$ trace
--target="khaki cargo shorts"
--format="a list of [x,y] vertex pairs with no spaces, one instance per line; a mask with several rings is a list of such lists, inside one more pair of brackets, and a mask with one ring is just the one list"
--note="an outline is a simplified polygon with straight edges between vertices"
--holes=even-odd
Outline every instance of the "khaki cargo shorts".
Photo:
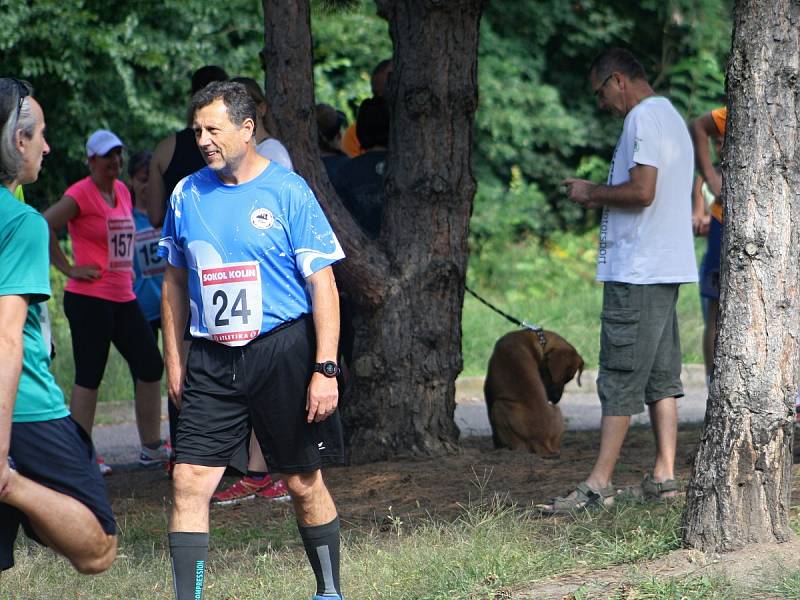
[[597,388],[604,416],[630,416],[643,411],[645,406],[667,397],[680,397],[684,395],[680,377],[682,362],[676,308],[680,284],[653,284],[639,285],[606,281],[604,285],[601,321],[601,342]]

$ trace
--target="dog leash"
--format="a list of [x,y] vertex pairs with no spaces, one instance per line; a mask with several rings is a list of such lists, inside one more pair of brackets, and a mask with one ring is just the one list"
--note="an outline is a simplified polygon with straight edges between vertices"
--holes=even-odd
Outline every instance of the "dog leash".
[[518,319],[501,310],[483,298],[465,284],[465,290],[480,302],[505,318],[509,321],[516,325],[530,330],[536,333],[540,343],[543,348],[546,346],[546,337],[543,328],[538,325],[528,323],[527,321]]

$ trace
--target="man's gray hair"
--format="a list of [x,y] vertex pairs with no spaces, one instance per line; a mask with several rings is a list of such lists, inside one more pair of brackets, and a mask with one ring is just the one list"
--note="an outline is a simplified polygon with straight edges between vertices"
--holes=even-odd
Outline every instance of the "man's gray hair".
[[588,73],[594,73],[597,78],[602,80],[610,76],[614,71],[628,76],[631,80],[646,79],[646,74],[642,65],[634,55],[626,49],[617,47],[607,49],[597,56],[592,63]]
[[191,101],[190,114],[193,119],[198,110],[207,106],[218,100],[222,100],[227,109],[229,120],[235,125],[241,127],[244,121],[249,118],[255,123],[257,122],[257,107],[244,84],[236,82],[225,81],[223,82],[213,82],[194,94]]
[[33,92],[32,86],[27,82],[9,78],[0,78],[0,120],[3,124],[0,134],[0,180],[4,183],[15,180],[22,166],[22,156],[17,147],[16,132],[21,131],[22,135],[29,139],[33,136],[36,125],[36,119],[31,109],[30,99]]

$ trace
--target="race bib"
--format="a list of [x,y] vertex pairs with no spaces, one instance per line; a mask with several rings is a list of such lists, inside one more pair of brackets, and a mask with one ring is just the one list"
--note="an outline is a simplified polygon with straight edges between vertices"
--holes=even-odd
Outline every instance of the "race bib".
[[108,221],[108,269],[113,271],[126,270],[130,270],[132,267],[135,227],[132,219],[118,219],[110,218]]
[[158,255],[158,247],[161,234],[161,229],[147,228],[135,232],[135,257],[142,277],[147,278],[163,275],[166,268],[166,260],[162,257]]
[[205,324],[213,340],[229,346],[241,346],[259,335],[262,322],[262,292],[259,266],[257,262],[243,262],[208,268],[200,268],[201,291]]

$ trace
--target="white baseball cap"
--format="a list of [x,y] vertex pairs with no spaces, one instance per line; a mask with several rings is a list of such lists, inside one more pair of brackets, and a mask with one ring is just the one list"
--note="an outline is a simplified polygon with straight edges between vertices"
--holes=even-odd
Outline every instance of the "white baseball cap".
[[98,155],[103,156],[116,147],[124,147],[124,145],[117,135],[110,131],[101,129],[96,131],[90,135],[87,141],[86,146],[87,157],[92,157]]

